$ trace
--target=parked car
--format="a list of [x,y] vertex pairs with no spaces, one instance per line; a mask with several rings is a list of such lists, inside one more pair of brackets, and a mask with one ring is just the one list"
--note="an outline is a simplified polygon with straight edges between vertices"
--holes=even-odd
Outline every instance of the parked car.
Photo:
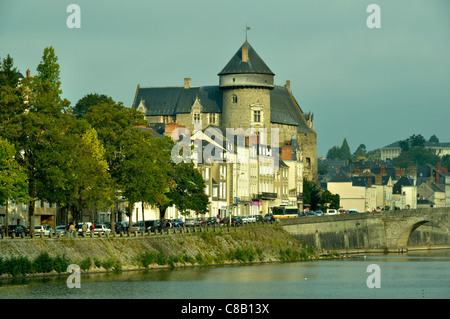
[[183,227],[184,225],[184,223],[182,219],[175,219],[172,221],[173,227]]
[[234,226],[238,226],[243,224],[243,220],[241,216],[234,216],[231,218],[231,222]]
[[256,222],[256,217],[252,215],[246,215],[248,216],[244,216],[242,217],[243,223],[249,223]]
[[115,232],[119,232],[123,231],[126,232],[128,229],[128,224],[129,223],[121,221],[123,222],[116,222],[115,225]]
[[82,225],[85,224],[86,224],[87,228],[86,233],[90,233],[93,228],[93,224],[90,222],[81,222],[76,225],[75,224],[75,228],[80,234],[82,231]]
[[228,216],[229,217],[225,217],[220,220],[220,224],[227,224],[231,222],[231,218]]
[[257,222],[262,221],[263,221],[263,216],[261,215],[255,215],[256,220]]
[[328,209],[326,215],[337,215],[338,213],[339,212],[335,209]]
[[45,229],[49,231],[49,233],[50,233],[54,236],[56,235],[56,231],[49,225],[43,225]]
[[275,217],[274,219],[273,214],[269,213],[264,216],[264,221],[275,221]]
[[65,225],[58,225],[60,226],[56,226],[55,233],[56,234],[60,234],[60,236],[62,236],[66,235],[67,232],[66,227]]
[[316,213],[314,211],[310,210],[306,212],[305,216],[309,216],[308,217],[312,216],[316,216]]
[[112,232],[110,231],[112,230],[105,225],[106,224],[101,223],[94,223],[94,234],[100,234],[104,235],[104,234]]
[[324,211],[318,210],[315,212],[316,216],[323,216],[324,215],[323,212]]
[[29,229],[21,225],[8,225],[8,236],[10,236],[14,233],[16,236],[20,236],[22,232],[23,234],[24,232],[25,236],[29,234]]
[[348,214],[359,213],[361,212],[357,209],[349,209],[347,212]]
[[188,219],[185,221],[185,225],[186,227],[190,227],[199,226],[200,225],[200,221],[198,219],[194,218],[195,219]]
[[220,220],[216,217],[209,217],[207,220],[207,224],[210,225],[219,224]]
[[156,232],[161,229],[160,224],[162,223],[158,220],[150,220],[148,224],[147,225],[147,221],[146,223],[147,227],[147,231],[150,232]]
[[51,233],[50,232],[44,225],[37,225],[35,226],[34,227],[34,233],[37,234],[45,236],[47,236]]

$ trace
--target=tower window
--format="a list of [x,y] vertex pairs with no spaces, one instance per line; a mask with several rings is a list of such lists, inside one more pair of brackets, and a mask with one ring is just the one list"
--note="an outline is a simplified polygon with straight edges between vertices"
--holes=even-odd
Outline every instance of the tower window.
[[214,113],[210,113],[209,116],[209,123],[214,124],[216,123],[216,118]]
[[253,114],[253,122],[261,122],[261,111],[254,111]]
[[235,95],[233,95],[232,100],[233,103],[237,103],[237,96]]
[[201,118],[200,120],[200,114],[196,113],[195,115],[194,113],[194,123],[200,123]]

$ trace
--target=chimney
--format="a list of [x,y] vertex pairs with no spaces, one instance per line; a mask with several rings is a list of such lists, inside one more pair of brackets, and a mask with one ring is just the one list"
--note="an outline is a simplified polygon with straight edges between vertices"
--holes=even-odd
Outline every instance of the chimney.
[[248,62],[248,47],[244,46],[242,48],[242,62]]
[[286,82],[285,86],[289,93],[291,92],[290,85],[290,80],[286,80]]
[[26,72],[26,77],[29,78],[30,78],[30,71],[28,68]]
[[189,89],[191,85],[191,78],[184,78],[184,89]]

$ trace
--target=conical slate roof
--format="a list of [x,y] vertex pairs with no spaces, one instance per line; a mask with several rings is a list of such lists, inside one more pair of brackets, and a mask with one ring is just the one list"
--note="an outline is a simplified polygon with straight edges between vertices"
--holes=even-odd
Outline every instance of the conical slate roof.
[[[224,68],[218,75],[250,73],[251,74],[266,74],[275,75],[246,40],[243,45],[239,49]],[[248,62],[242,62],[242,47],[248,47]]]

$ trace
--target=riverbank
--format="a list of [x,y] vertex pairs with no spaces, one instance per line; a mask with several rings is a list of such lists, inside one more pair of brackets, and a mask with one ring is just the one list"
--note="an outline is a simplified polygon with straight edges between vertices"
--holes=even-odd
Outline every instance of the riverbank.
[[0,278],[31,277],[67,274],[67,266],[71,264],[77,264],[83,273],[103,272],[203,266],[208,265],[225,265],[234,264],[276,262],[336,257],[337,255],[320,256],[313,248],[300,242],[277,225],[259,225],[237,228],[211,229],[193,233],[176,233],[138,237],[63,238],[5,239],[0,241]]

